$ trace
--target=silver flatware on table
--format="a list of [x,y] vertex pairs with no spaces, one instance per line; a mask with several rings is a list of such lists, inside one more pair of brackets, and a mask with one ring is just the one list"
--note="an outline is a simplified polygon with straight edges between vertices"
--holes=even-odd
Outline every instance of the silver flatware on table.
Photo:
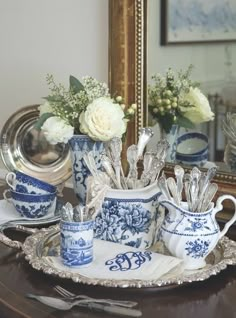
[[111,305],[116,305],[124,307],[131,308],[137,305],[139,303],[132,301],[124,300],[120,300],[106,299],[96,298],[90,297],[86,295],[78,294],[77,295],[72,293],[59,285],[56,285],[54,288],[55,291],[60,295],[66,298],[67,299],[73,300],[80,299],[87,299],[91,300],[95,302],[108,304]]
[[76,306],[84,308],[87,308],[94,311],[110,313],[111,314],[134,317],[140,317],[143,313],[139,310],[131,308],[123,307],[115,305],[104,304],[93,302],[87,299],[81,299],[72,301],[70,300],[54,297],[44,296],[31,294],[27,294],[26,297],[34,299],[46,305],[59,310],[69,310],[73,307]]

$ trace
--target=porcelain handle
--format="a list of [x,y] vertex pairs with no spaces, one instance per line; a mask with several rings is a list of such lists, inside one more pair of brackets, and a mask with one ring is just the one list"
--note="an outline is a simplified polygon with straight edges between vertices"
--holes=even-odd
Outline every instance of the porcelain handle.
[[234,214],[230,220],[226,223],[222,231],[220,232],[219,239],[225,235],[230,227],[236,220],[236,201],[235,197],[234,197],[230,195],[224,195],[220,197],[219,197],[216,203],[215,212],[215,214],[223,209],[223,207],[222,202],[227,199],[233,201],[235,208]]
[[5,178],[6,182],[12,190],[13,188],[14,190],[14,184],[13,184],[16,178],[16,174],[14,172],[11,172],[7,173],[7,174]]
[[32,234],[38,231],[38,229],[36,228],[32,229],[34,228],[24,227],[24,226],[9,222],[7,222],[5,223],[0,225],[0,242],[4,244],[9,247],[19,249],[23,248],[22,247],[22,243],[18,241],[14,240],[12,240],[5,235],[4,232],[7,229],[12,228],[19,231],[29,234]]
[[10,189],[6,189],[5,191],[4,189],[3,196],[3,197],[7,202],[12,203],[12,199],[6,195],[9,193],[10,195]]

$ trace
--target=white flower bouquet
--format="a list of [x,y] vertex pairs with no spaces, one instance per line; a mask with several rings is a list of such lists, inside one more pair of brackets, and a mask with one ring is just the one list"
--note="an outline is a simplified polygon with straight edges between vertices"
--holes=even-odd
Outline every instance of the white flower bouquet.
[[206,97],[198,88],[199,84],[190,80],[190,75],[193,67],[191,64],[186,71],[180,71],[176,74],[169,68],[164,77],[163,75],[157,74],[151,77],[154,82],[155,83],[148,86],[148,96],[149,110],[153,119],[159,122],[159,123],[166,133],[169,133],[173,123],[186,128],[193,128],[195,124],[198,124],[209,121],[214,119],[214,114],[211,110],[208,99]]
[[122,137],[126,131],[127,123],[135,113],[136,105],[134,104],[127,108],[123,103],[123,99],[120,95],[113,99],[110,95],[108,87],[105,83],[101,83],[91,77],[84,77],[81,82],[76,78],[70,75],[70,85],[68,90],[62,84],[56,85],[52,75],[47,75],[47,82],[51,92],[49,96],[45,97],[46,102],[39,106],[40,113],[40,117],[35,126],[43,131],[48,142],[52,144],[63,143],[67,143],[70,138],[76,134],[85,134],[95,141],[107,141],[115,137]]

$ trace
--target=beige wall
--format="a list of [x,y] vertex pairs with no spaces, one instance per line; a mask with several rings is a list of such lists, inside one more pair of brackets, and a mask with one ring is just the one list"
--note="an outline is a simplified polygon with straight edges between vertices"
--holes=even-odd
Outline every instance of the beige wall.
[[108,0],[0,0],[0,109],[1,113],[0,120],[0,128],[13,112],[23,106],[42,102],[41,97],[48,95],[48,90],[45,79],[47,73],[54,74],[57,81],[67,84],[70,73],[79,78],[85,75],[90,75],[104,81],[108,80]]

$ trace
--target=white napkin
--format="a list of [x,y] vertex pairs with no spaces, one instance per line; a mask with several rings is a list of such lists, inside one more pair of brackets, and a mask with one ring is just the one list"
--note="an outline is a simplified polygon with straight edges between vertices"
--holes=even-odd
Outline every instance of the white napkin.
[[102,279],[128,280],[132,279],[145,280],[158,279],[158,278],[181,265],[182,260],[171,256],[167,256],[153,252],[128,246],[96,239],[94,239],[94,259],[90,266],[78,268],[71,268],[63,265],[60,257],[50,257],[50,260],[56,268],[69,272],[78,273],[81,275],[91,278]]
[[0,200],[0,224],[6,223],[6,222],[14,220],[26,219],[31,220],[41,220],[46,219],[54,215],[54,213],[47,214],[46,216],[39,218],[35,219],[23,217],[17,212],[13,204],[12,204],[5,200]]

